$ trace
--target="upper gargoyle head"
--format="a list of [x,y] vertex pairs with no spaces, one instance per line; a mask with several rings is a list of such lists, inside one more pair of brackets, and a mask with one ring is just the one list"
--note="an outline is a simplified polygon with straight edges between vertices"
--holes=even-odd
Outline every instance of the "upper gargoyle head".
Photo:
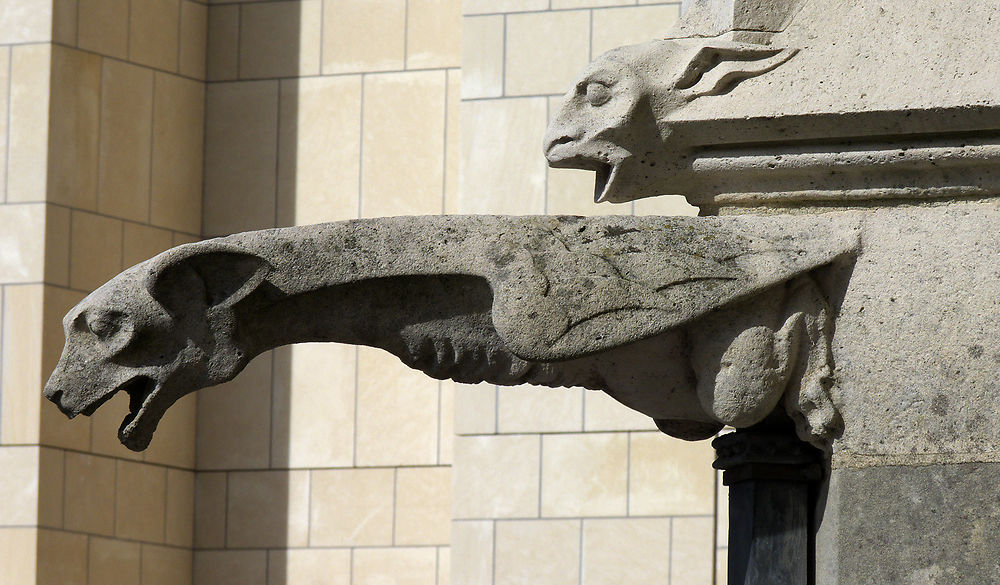
[[194,390],[231,379],[252,356],[234,341],[232,312],[235,304],[257,288],[266,273],[266,264],[258,258],[238,251],[218,250],[208,254],[192,254],[193,247],[181,246],[128,269],[87,296],[63,318],[66,340],[61,357],[43,392],[66,416],[90,415],[121,389],[129,394],[129,411],[119,430],[119,438],[126,447],[139,452],[147,447],[162,415],[177,399]]
[[671,180],[685,167],[690,145],[672,138],[671,116],[697,98],[726,93],[739,81],[770,71],[790,58],[797,51],[769,46],[736,43],[710,39],[679,39],[654,41],[615,49],[603,54],[587,67],[564,98],[560,109],[550,124],[544,140],[544,152],[550,166],[596,171],[595,201],[621,202],[671,192]]

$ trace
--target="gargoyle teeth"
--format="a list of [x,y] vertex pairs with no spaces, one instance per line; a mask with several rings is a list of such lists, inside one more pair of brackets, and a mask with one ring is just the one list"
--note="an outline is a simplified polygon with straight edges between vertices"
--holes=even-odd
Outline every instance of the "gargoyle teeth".
[[118,389],[125,389],[129,397],[129,412],[124,418],[119,429],[119,438],[128,448],[138,447],[143,448],[146,446],[137,444],[136,425],[137,418],[142,414],[153,395],[157,387],[155,380],[146,376],[137,376]]

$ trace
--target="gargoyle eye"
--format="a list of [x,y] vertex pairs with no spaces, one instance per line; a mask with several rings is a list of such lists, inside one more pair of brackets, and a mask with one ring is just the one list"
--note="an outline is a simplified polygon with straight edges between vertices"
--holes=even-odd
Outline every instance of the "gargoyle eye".
[[113,336],[121,329],[123,314],[119,312],[113,311],[111,312],[104,312],[91,316],[86,319],[86,325],[89,330],[100,339],[105,340]]
[[594,107],[598,107],[603,105],[611,99],[612,95],[611,87],[603,82],[591,81],[586,86],[585,92],[587,101]]

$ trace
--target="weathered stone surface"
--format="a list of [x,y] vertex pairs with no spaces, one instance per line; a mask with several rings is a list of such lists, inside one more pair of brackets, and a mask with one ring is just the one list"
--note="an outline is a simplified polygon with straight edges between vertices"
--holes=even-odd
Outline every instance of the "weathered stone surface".
[[385,218],[252,232],[181,246],[130,269],[85,298],[64,320],[68,343],[45,392],[67,415],[89,414],[122,388],[130,394],[130,414],[123,423],[119,438],[132,449],[145,449],[162,414],[180,395],[233,378],[253,356],[282,344],[311,341],[336,341],[382,347],[433,377],[460,381],[583,387],[604,390],[627,405],[661,421],[661,428],[692,439],[708,437],[724,424],[746,426],[765,418],[783,397],[803,436],[820,442],[836,430],[838,418],[826,392],[829,363],[829,295],[809,273],[851,257],[857,244],[856,217],[841,214],[827,217],[627,218],[454,216]]
[[1000,541],[995,536],[1000,530],[1000,501],[996,496],[996,487],[1000,481],[1000,463],[968,463],[949,465],[903,466],[833,470],[827,494],[820,502],[822,519],[817,538],[817,582],[826,585],[933,584],[973,585],[995,583],[1000,572]]
[[864,0],[803,0],[799,2],[757,2],[753,0],[697,0],[665,40],[611,50],[586,69],[568,94],[545,139],[550,165],[597,170],[596,198],[616,202],[668,193],[685,195],[691,203],[711,213],[722,207],[904,199],[942,199],[1000,194],[1000,108],[994,84],[1000,73],[996,44],[982,42],[983,30],[1000,22],[1000,8],[995,3],[927,0],[875,3]]

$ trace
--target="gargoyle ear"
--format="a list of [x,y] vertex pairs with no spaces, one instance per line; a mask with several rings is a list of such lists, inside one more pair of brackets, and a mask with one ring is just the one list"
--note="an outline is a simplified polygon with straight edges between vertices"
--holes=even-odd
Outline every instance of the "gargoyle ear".
[[182,246],[164,254],[147,275],[145,283],[150,295],[173,313],[187,307],[196,307],[202,311],[219,306],[231,306],[248,296],[260,286],[270,270],[270,266],[263,258],[244,252],[224,249],[205,251],[201,248],[190,248]]
[[785,62],[797,53],[798,49],[775,47],[742,43],[720,42],[700,47],[675,85],[675,90],[681,90],[688,100],[709,95],[717,95],[727,92],[740,81],[769,72]]

